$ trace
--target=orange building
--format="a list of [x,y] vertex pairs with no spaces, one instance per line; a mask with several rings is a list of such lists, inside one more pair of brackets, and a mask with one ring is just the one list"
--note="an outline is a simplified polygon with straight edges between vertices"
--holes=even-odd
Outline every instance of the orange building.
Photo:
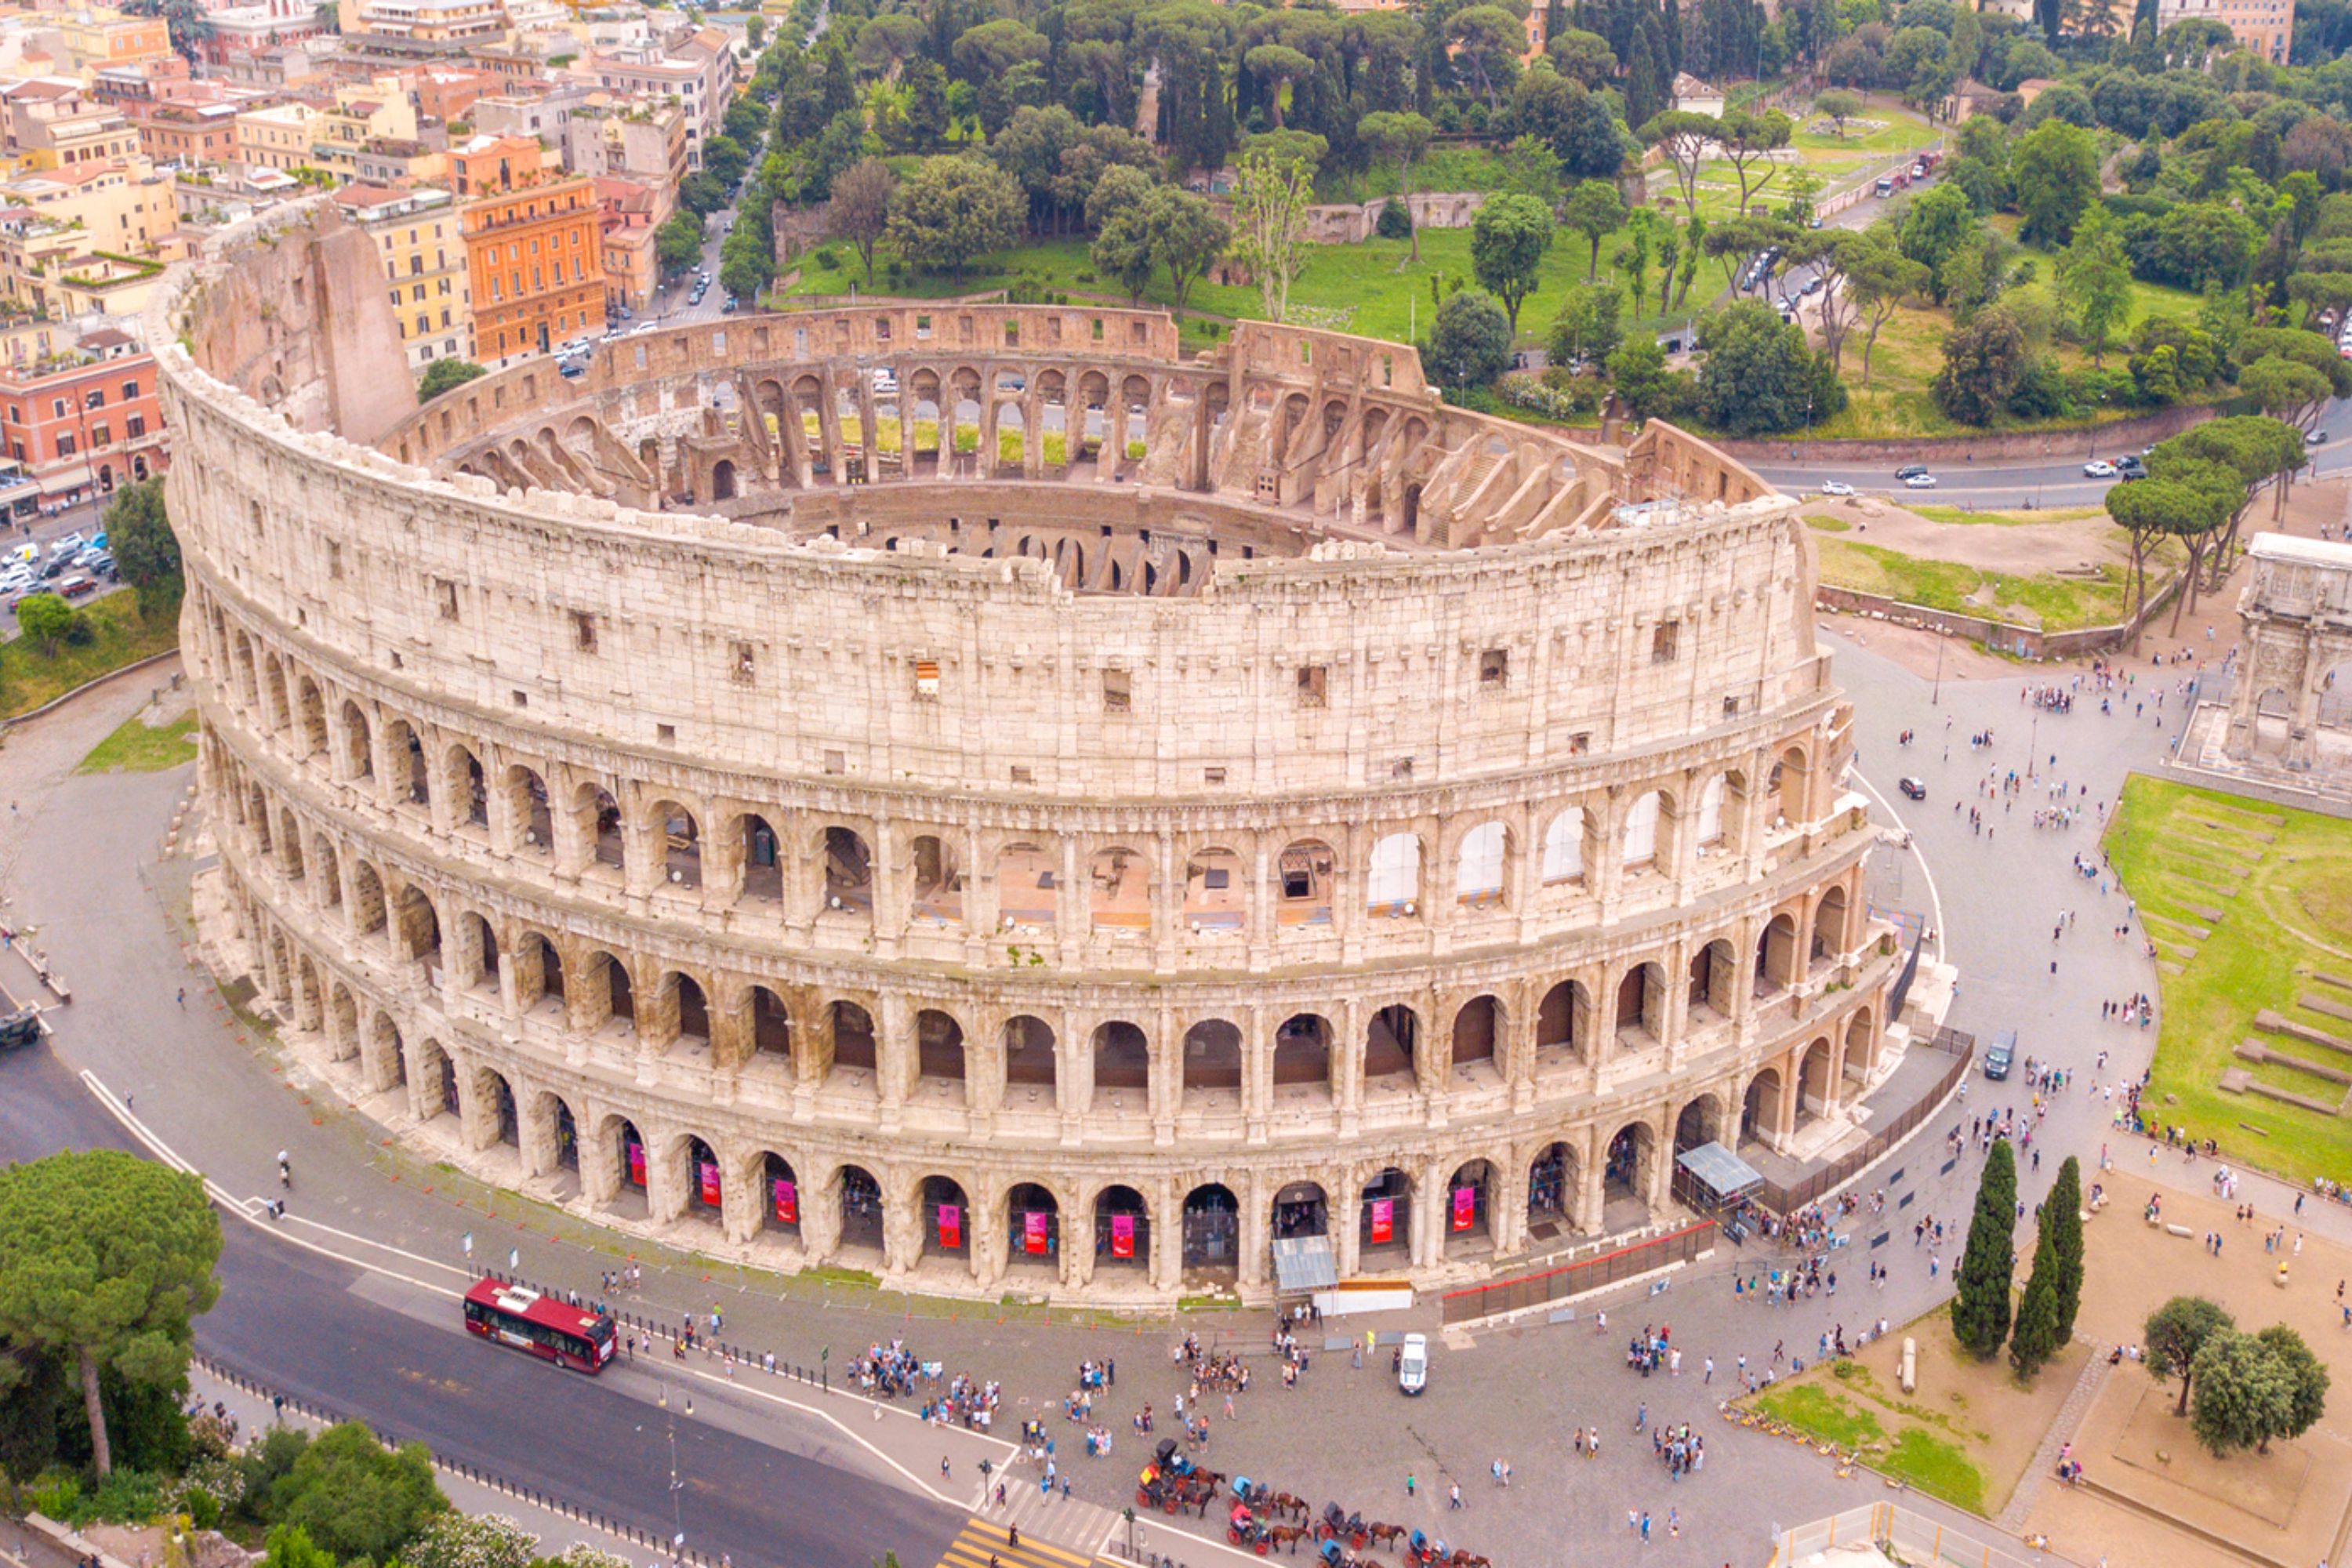
[[598,203],[592,180],[549,172],[541,146],[531,138],[479,137],[448,152],[451,174],[459,201],[473,305],[475,354],[484,362],[504,362],[516,355],[546,352],[566,341],[600,334],[605,322],[605,290]]

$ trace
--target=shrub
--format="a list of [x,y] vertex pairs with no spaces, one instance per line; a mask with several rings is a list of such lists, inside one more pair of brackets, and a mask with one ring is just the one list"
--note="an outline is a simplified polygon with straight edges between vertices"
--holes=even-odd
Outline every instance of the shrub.
[[467,1516],[452,1511],[431,1518],[401,1554],[407,1568],[529,1568],[539,1538],[509,1517],[492,1515]]
[[814,252],[812,258],[813,265],[820,271],[830,273],[839,269],[842,260],[840,253],[834,247],[828,245],[820,247]]
[[1410,212],[1402,199],[1391,201],[1384,205],[1376,222],[1375,230],[1378,237],[1393,240],[1411,238],[1413,227]]

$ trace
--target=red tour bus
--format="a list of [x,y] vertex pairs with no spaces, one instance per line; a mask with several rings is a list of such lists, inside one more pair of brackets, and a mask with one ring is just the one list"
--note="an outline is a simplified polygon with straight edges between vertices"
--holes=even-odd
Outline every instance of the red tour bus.
[[558,1365],[593,1373],[613,1358],[616,1341],[611,1318],[577,1308],[525,1288],[504,1286],[486,1277],[470,1289],[463,1300],[467,1330],[555,1362]]

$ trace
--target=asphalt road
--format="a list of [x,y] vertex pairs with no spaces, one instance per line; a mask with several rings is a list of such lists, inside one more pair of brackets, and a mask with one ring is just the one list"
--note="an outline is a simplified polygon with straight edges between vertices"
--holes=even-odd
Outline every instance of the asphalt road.
[[[468,1339],[452,1300],[275,1240],[245,1221],[225,1215],[221,1300],[197,1323],[196,1344],[213,1359],[295,1397],[365,1420],[379,1430],[639,1528],[667,1533],[672,1521],[667,1415],[650,1402],[659,1371],[616,1365],[594,1380]],[[715,1407],[706,1395],[700,1414],[676,1422],[681,1513],[690,1546],[747,1565],[792,1564],[793,1568],[868,1568],[887,1548],[909,1565],[936,1562],[965,1517],[863,1472],[780,1447],[759,1435],[778,1418],[751,1405]],[[0,1160],[33,1159],[65,1147],[132,1147],[47,1045],[0,1058]],[[828,1446],[822,1435],[802,1435],[821,1452]]]

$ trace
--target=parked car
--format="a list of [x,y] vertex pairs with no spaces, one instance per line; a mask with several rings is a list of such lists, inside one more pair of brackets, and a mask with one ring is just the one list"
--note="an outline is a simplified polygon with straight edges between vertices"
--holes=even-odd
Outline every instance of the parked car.
[[1823,480],[1820,487],[1821,493],[1830,496],[1842,497],[1852,497],[1855,492],[1853,487],[1845,481],[1832,479]]
[[1932,474],[1923,472],[1914,474],[1903,481],[1906,488],[1916,489],[1932,489],[1937,488],[1937,481]]
[[1423,1333],[1406,1333],[1402,1344],[1398,1363],[1399,1387],[1407,1395],[1418,1395],[1426,1388],[1428,1367],[1427,1338]]
[[2137,454],[2127,454],[2116,460],[2116,466],[2118,476],[2128,480],[2146,477],[2147,471],[2145,461]]
[[2095,459],[2084,464],[2083,472],[2086,478],[2114,478],[2119,471],[2114,463],[2101,459]]
[[1895,470],[1894,477],[1900,480],[1907,480],[1915,477],[1927,475],[1929,471],[1927,465],[1919,463],[1905,464]]
[[1905,797],[1916,801],[1924,801],[1927,796],[1927,787],[1922,780],[1915,776],[1905,776],[1898,781],[1898,789]]
[[78,530],[50,542],[49,552],[52,556],[59,556],[68,554],[81,548],[88,542],[82,534]]
[[559,363],[559,374],[565,379],[575,379],[584,375],[586,367],[583,363],[574,360],[566,360]]
[[84,574],[76,574],[64,578],[56,587],[60,596],[70,602],[97,594],[99,584],[95,579]]
[[2007,1079],[2014,1061],[2017,1041],[2015,1030],[2003,1030],[1999,1032],[1986,1052],[1983,1063],[1983,1073],[1989,1079],[2000,1080]]
[[722,313],[734,313],[739,308],[739,300],[737,295],[730,293],[726,298],[722,305]]
[[2317,430],[2304,432],[2304,438],[2306,445],[2315,447],[2325,443],[2328,439],[2326,431]]

